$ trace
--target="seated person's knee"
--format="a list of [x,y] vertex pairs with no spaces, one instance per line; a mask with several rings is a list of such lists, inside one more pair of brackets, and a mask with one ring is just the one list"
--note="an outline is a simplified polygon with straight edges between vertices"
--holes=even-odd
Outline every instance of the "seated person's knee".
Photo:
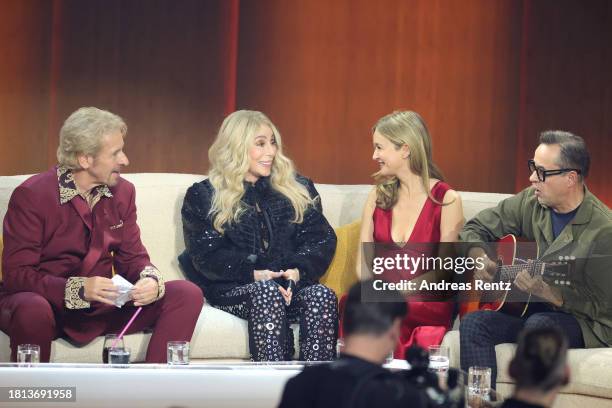
[[31,330],[37,332],[46,329],[51,329],[55,328],[55,317],[51,305],[44,297],[32,292],[24,292],[13,295],[19,297],[17,305],[13,311],[11,320],[14,326],[16,324],[21,326],[23,330]]

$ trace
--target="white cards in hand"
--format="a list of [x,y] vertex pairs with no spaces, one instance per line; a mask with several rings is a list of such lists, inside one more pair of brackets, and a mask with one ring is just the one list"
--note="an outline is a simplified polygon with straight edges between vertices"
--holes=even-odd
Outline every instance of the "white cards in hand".
[[114,275],[112,279],[113,283],[118,289],[119,296],[114,301],[116,307],[120,308],[127,302],[131,300],[130,293],[134,285],[121,276],[119,275]]

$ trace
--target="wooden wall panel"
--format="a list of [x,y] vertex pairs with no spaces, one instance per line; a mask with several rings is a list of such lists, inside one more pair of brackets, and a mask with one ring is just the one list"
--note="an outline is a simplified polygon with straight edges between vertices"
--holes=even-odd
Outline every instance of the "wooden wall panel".
[[280,128],[289,153],[303,173],[320,182],[335,183],[370,183],[370,174],[377,169],[371,159],[371,127],[379,117],[396,109],[412,109],[422,114],[429,126],[434,142],[434,158],[446,173],[449,180],[456,188],[480,191],[513,191],[514,179],[507,176],[514,167],[519,75],[521,3],[514,1],[419,1],[388,0],[377,2],[358,0],[321,1],[241,0],[240,47],[238,77],[238,107],[264,110]]
[[21,174],[35,172],[46,168],[47,127],[49,76],[49,46],[48,41],[51,17],[49,1],[35,1],[7,0],[2,2],[0,16],[0,174]]
[[223,115],[225,74],[227,70],[221,55],[225,40],[221,34],[227,21],[221,1],[184,0],[180,2],[165,0],[143,2],[111,0],[82,2],[78,0],[66,1],[60,35],[63,46],[60,61],[60,77],[58,81],[58,116],[63,119],[80,106],[96,106],[108,109],[122,116],[128,124],[129,129],[126,150],[131,162],[128,171],[188,172],[203,173],[207,170],[207,151]]
[[96,105],[123,115],[130,129],[126,150],[132,162],[128,171],[162,171],[204,173],[208,169],[207,152],[224,114],[233,107],[264,110],[281,129],[289,156],[293,158],[301,172],[323,183],[370,183],[376,167],[371,160],[371,127],[380,116],[397,109],[413,109],[423,114],[434,140],[434,157],[452,185],[461,190],[514,192],[526,185],[525,160],[531,156],[539,131],[549,128],[566,128],[584,136],[593,154],[593,169],[588,186],[608,203],[612,203],[612,187],[606,178],[612,167],[608,157],[612,127],[612,4],[605,0],[382,0],[374,3],[368,0],[162,0],[140,1],[112,0],[5,0],[0,6],[0,175],[39,172],[54,163],[58,132],[64,118],[79,106]]
[[612,162],[609,157],[612,151],[612,3],[605,0],[594,0],[586,2],[575,0],[540,0],[531,2],[527,24],[528,42],[526,68],[527,93],[524,102],[526,106],[525,128],[520,148],[519,165],[517,172],[517,187],[528,185],[525,161],[532,157],[539,133],[547,129],[561,129],[571,131],[583,137],[587,143],[592,156],[591,176],[587,179],[589,188],[608,204],[612,206],[612,186],[609,176],[612,171]]

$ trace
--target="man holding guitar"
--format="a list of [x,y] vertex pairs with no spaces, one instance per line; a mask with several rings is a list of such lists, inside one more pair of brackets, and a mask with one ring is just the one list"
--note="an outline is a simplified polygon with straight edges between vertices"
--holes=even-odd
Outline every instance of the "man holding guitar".
[[[461,365],[465,371],[471,366],[487,366],[492,368],[492,382],[494,387],[497,376],[495,344],[515,342],[522,328],[557,327],[565,333],[572,348],[609,347],[612,343],[612,216],[609,208],[588,191],[584,182],[589,170],[590,157],[583,139],[569,132],[547,131],[540,134],[540,143],[535,152],[533,160],[528,161],[531,186],[514,196],[500,202],[497,207],[485,210],[466,223],[459,236],[459,241],[467,243],[467,255],[472,258],[485,257],[485,268],[474,271],[474,279],[489,282],[500,279],[500,275],[504,275],[486,243],[495,241],[509,234],[523,237],[538,244],[538,268],[532,268],[530,263],[512,276],[514,285],[510,292],[519,292],[526,298],[538,301],[515,315],[505,313],[503,309],[474,311],[463,317],[460,325]],[[570,285],[558,286],[544,276],[545,263],[571,258],[574,265]]]

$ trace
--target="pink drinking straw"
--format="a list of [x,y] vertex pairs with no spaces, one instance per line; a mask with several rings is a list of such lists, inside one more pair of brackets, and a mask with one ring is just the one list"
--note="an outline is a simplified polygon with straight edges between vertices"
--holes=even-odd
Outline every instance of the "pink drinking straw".
[[131,318],[122,330],[111,346],[111,348],[114,348],[121,339],[127,330],[131,325],[141,311],[143,306],[139,307]]

